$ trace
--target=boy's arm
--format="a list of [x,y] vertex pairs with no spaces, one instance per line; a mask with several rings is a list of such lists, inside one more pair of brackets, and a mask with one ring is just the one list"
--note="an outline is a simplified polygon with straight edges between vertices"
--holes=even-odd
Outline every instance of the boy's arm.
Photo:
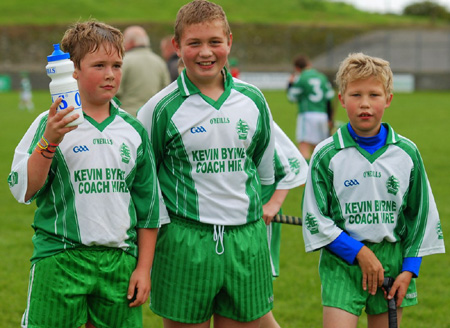
[[422,257],[428,255],[440,253],[445,253],[445,249],[443,235],[438,211],[427,175],[418,149],[414,147],[409,147],[405,149],[410,152],[410,156],[414,164],[410,177],[410,183],[403,212],[405,220],[406,232],[402,236],[403,258],[414,257]]
[[129,305],[131,307],[136,307],[142,305],[147,301],[151,288],[150,273],[153,261],[158,229],[155,228],[151,229],[137,229],[138,237],[138,260],[136,268],[131,275],[127,295],[128,300],[131,301]]
[[[27,164],[28,174],[28,187],[25,196],[25,201],[30,200],[33,195],[42,188],[46,181],[54,155],[55,147],[47,147],[53,151],[52,153],[46,151],[41,153],[37,152],[40,148],[37,145],[36,148],[31,154]],[[51,144],[59,144],[64,139],[65,134],[77,128],[77,126],[69,127],[64,127],[69,123],[77,119],[79,117],[78,113],[69,117],[64,116],[74,110],[73,105],[64,110],[56,111],[62,99],[58,98],[51,106],[49,111],[46,128],[42,136]]]
[[[48,177],[53,157],[55,155],[56,147],[47,144],[59,144],[63,139],[65,134],[77,128],[77,126],[71,127],[64,127],[69,123],[77,119],[79,114],[72,115],[71,117],[65,117],[69,112],[73,111],[73,106],[57,112],[57,108],[62,100],[59,97],[51,106],[46,119],[45,118],[46,113],[41,114],[35,121],[24,136],[16,149],[12,167],[12,171],[8,179],[12,193],[19,202],[26,203],[30,203],[33,197],[44,185]],[[39,142],[41,147],[36,144]],[[45,139],[41,139],[42,135]]]
[[298,149],[275,122],[273,122],[273,129],[272,133],[275,137],[275,177],[276,189],[268,202],[263,205],[263,218],[266,224],[270,224],[273,217],[278,214],[285,199],[290,189],[297,187],[305,183],[307,174],[308,167],[307,163],[301,154]]

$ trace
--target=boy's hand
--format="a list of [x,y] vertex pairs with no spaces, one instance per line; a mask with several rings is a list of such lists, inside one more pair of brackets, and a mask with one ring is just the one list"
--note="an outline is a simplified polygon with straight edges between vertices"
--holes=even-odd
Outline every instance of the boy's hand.
[[263,220],[265,221],[266,225],[269,225],[271,223],[273,218],[277,215],[280,209],[280,206],[279,206],[273,202],[270,202],[269,200],[269,202],[263,205]]
[[65,116],[74,110],[74,106],[70,106],[64,110],[56,111],[62,100],[63,99],[58,98],[50,107],[46,128],[44,134],[47,140],[52,143],[59,144],[64,138],[65,134],[77,128],[77,126],[67,127],[65,126],[69,123],[72,122],[78,118],[80,114],[75,114],[68,117]]
[[142,270],[136,269],[132,274],[130,280],[127,294],[127,298],[130,302],[128,307],[137,307],[145,303],[149,296],[151,286],[150,275],[147,270]]
[[367,246],[363,246],[356,256],[358,263],[361,268],[363,276],[362,283],[363,290],[367,290],[371,295],[375,295],[377,291],[377,288],[382,286],[384,278],[384,269],[381,263],[375,255]]
[[396,307],[400,307],[405,296],[409,285],[413,276],[412,272],[407,271],[403,271],[405,272],[400,273],[395,280],[388,295],[385,290],[385,297],[389,300],[393,298],[394,298],[395,293],[397,298]]

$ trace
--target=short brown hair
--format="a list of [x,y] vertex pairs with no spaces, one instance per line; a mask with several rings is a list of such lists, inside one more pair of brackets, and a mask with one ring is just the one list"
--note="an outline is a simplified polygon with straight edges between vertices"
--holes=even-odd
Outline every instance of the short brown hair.
[[221,6],[206,0],[194,0],[180,8],[177,14],[175,23],[174,34],[174,38],[176,43],[180,42],[183,32],[186,26],[188,26],[204,22],[209,22],[217,19],[222,21],[224,25],[224,31],[228,37],[232,33],[225,13]]
[[95,52],[101,45],[105,43],[107,44],[106,51],[117,50],[118,53],[122,58],[124,53],[123,36],[120,30],[104,23],[98,22],[94,20],[90,20],[85,22],[79,22],[70,27],[65,33],[61,41],[61,48],[64,52],[68,52],[76,68],[80,68],[81,61],[87,53]]
[[350,53],[342,62],[339,67],[336,77],[336,82],[341,94],[345,93],[348,83],[361,79],[366,79],[371,77],[375,77],[383,84],[385,91],[387,97],[393,92],[393,74],[389,62],[383,59],[366,55],[362,53]]
[[305,55],[299,55],[295,57],[293,62],[294,66],[302,70],[306,67],[310,65],[310,61],[308,57]]

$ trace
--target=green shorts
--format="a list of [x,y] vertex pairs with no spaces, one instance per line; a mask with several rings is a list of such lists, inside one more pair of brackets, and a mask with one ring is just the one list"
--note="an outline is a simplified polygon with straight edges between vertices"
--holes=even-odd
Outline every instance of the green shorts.
[[[351,265],[325,248],[322,248],[319,266],[319,272],[322,285],[322,302],[323,306],[334,307],[339,308],[356,315],[360,316],[364,307],[367,314],[374,315],[383,313],[388,311],[387,302],[380,287],[375,296],[362,289],[362,271],[358,264]],[[366,243],[364,244],[371,249],[383,265],[385,277],[389,276],[395,279],[401,271],[403,257],[400,243],[395,243],[384,242],[376,244]],[[412,279],[405,297],[402,303],[401,307],[411,306],[417,304],[417,296],[415,279]]]
[[220,227],[188,220],[171,218],[171,223],[161,227],[158,235],[152,272],[152,286],[150,298],[150,308],[158,315],[177,322],[188,323],[201,323],[210,319],[214,313],[241,322],[249,322],[257,319],[271,310],[273,305],[272,277],[270,267],[265,223],[262,219],[242,226],[224,226],[223,242],[221,242],[221,234],[216,235],[214,230]]
[[273,222],[266,226],[267,228],[268,246],[269,244],[270,253],[271,271],[274,279],[279,276],[280,258],[281,229],[282,225],[278,223]]
[[120,249],[100,247],[83,247],[83,248],[68,250],[43,259],[32,265],[30,273],[27,308],[22,319],[22,327],[50,327],[55,328],[80,327],[89,320],[96,328],[103,328],[142,327],[142,307],[130,308],[127,293],[130,276],[136,267],[137,259]]

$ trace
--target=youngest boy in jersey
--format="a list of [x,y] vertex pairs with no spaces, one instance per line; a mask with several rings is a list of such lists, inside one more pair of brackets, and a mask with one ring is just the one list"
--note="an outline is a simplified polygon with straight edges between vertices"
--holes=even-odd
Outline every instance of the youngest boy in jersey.
[[219,5],[203,0],[195,0],[181,7],[177,15],[173,42],[178,55],[182,59],[185,66],[178,79],[148,101],[137,114],[148,130],[154,150],[161,189],[171,222],[161,227],[158,236],[152,273],[151,310],[164,318],[164,327],[180,327],[187,323],[191,327],[208,327],[214,315],[214,327],[259,327],[259,318],[271,310],[273,297],[266,229],[262,216],[261,184],[269,185],[274,182],[274,142],[271,136],[272,120],[269,108],[260,90],[253,86],[233,78],[225,66],[231,49],[232,35],[225,13]]
[[67,30],[61,42],[61,48],[70,54],[75,67],[74,77],[77,81],[85,120],[79,127],[65,127],[79,115],[66,116],[74,107],[60,110],[61,98],[57,100],[33,122],[16,148],[11,173],[8,179],[11,190],[17,201],[28,204],[35,200],[37,205],[33,225],[35,232],[33,237],[34,249],[30,274],[27,307],[22,319],[22,327],[81,327],[84,323],[88,327],[142,327],[142,304],[147,300],[150,289],[150,274],[159,220],[157,179],[153,153],[146,131],[138,121],[120,108],[118,102],[113,98],[120,84],[123,52],[123,37],[119,30],[103,23],[90,21],[76,24]]
[[390,300],[396,295],[398,317],[401,321],[402,307],[417,304],[416,279],[418,275],[422,256],[445,252],[442,230],[435,202],[420,154],[415,144],[406,138],[397,134],[389,124],[382,122],[383,113],[393,99],[393,74],[387,61],[360,53],[355,53],[348,56],[340,65],[336,80],[339,90],[339,99],[349,118],[349,123],[338,129],[334,135],[319,144],[313,154],[305,188],[303,211],[303,235],[307,252],[321,250],[319,272],[322,285],[323,327],[355,327],[364,306],[370,327],[388,327],[387,301],[381,288],[385,276],[396,280],[387,296]]

